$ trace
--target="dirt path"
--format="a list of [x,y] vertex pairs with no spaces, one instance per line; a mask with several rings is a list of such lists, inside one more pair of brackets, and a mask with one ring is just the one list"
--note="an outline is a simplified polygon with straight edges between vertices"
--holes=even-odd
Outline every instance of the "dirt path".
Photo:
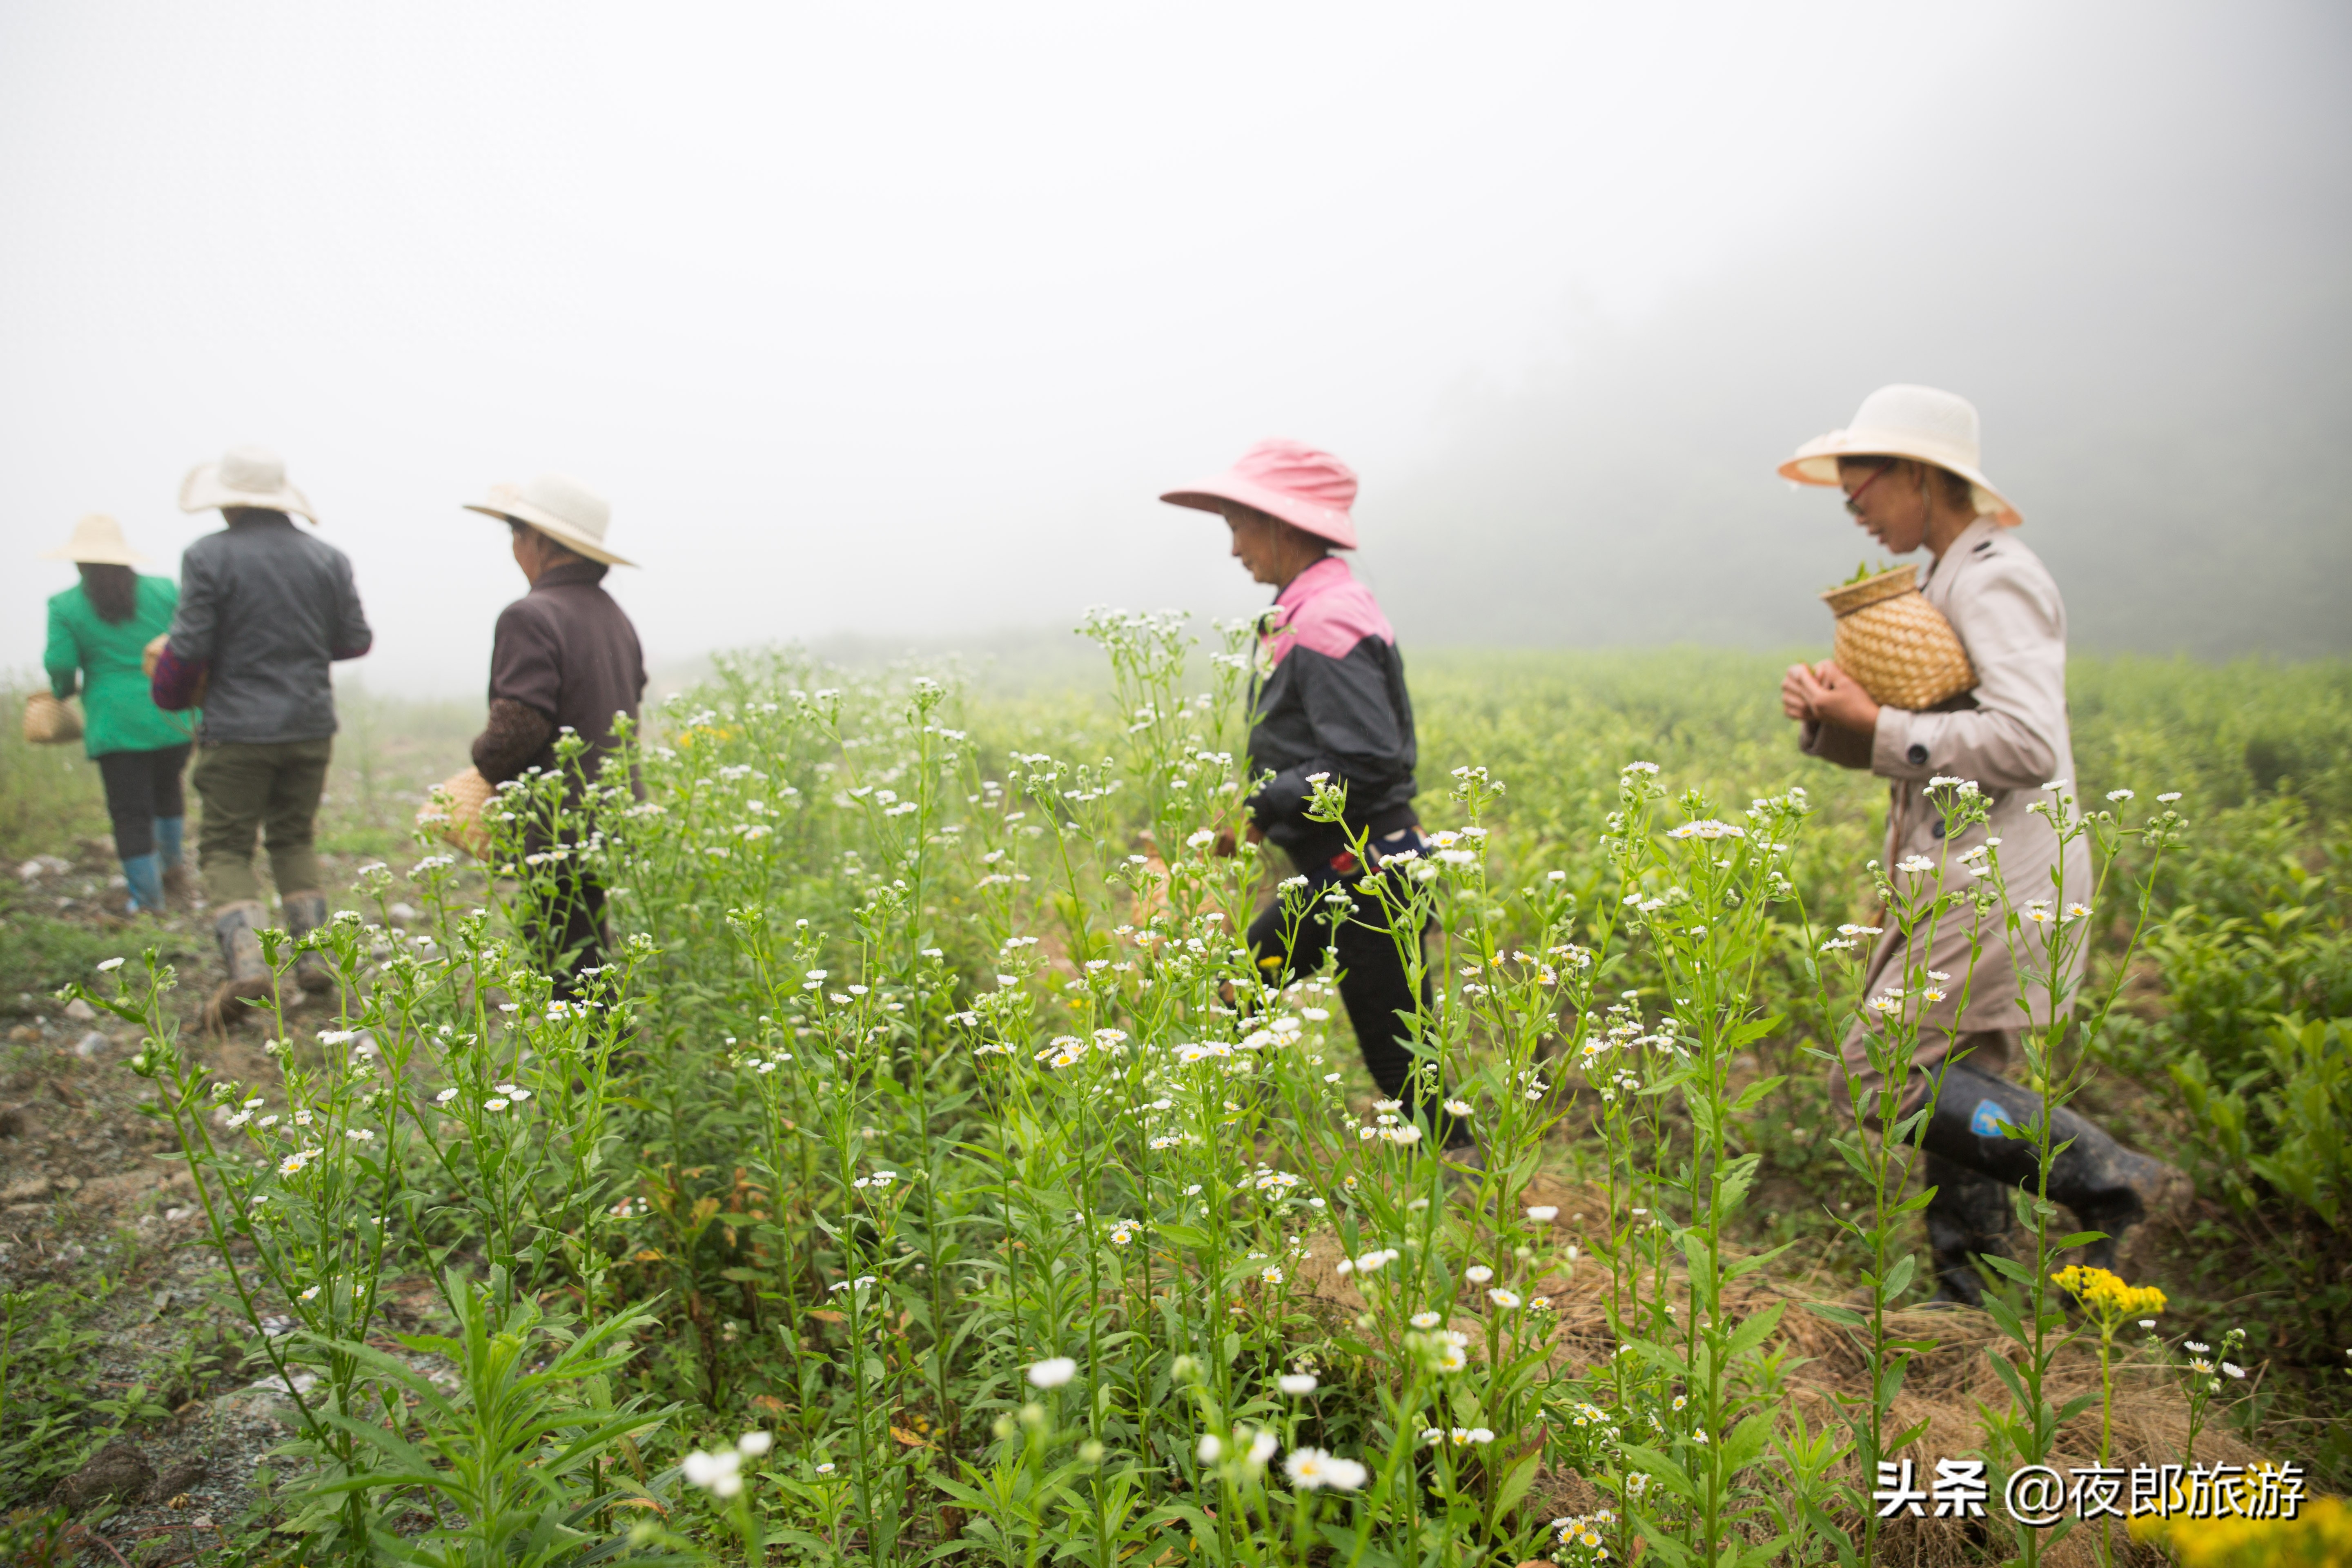
[[[62,1506],[80,1561],[162,1563],[226,1543],[270,1511],[270,1453],[295,1433],[295,1412],[232,1296],[168,1124],[148,1114],[155,1091],[128,1068],[139,1032],[79,1003],[61,1005],[47,991],[62,965],[160,945],[179,965],[183,1037],[206,1038],[195,1016],[219,973],[204,910],[176,907],[162,919],[123,920],[120,891],[107,887],[105,845],[20,865],[2,920],[15,948],[49,972],[5,997],[0,1022],[0,1288],[14,1303],[0,1464],[0,1510],[30,1529],[35,1516]],[[278,1077],[250,1023],[206,1041],[205,1058],[226,1076],[270,1088]],[[289,1014],[297,1044],[331,1022],[326,1005],[310,1001]],[[330,885],[347,886],[359,857],[329,857]]]

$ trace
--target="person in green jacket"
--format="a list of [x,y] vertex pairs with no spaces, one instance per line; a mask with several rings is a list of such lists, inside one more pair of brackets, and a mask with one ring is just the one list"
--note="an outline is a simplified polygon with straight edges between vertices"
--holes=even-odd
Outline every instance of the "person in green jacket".
[[137,574],[132,567],[144,559],[131,552],[114,518],[94,513],[79,519],[68,543],[42,558],[77,562],[82,581],[48,599],[45,667],[54,695],[62,700],[79,689],[83,698],[86,752],[100,769],[132,910],[161,912],[167,894],[185,898],[189,887],[181,858],[184,821],[183,772],[191,751],[192,725],[155,706],[142,657],[147,644],[170,627],[177,603],[177,588],[170,578]]

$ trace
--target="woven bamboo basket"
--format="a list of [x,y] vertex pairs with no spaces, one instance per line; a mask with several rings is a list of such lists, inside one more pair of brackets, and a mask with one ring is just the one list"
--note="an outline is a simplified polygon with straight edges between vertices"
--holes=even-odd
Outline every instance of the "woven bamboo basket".
[[1833,647],[1834,661],[1880,704],[1915,711],[1927,710],[1978,685],[1978,678],[1966,650],[1947,618],[1929,603],[1916,584],[1915,565],[1906,564],[1875,576],[1827,590],[1821,596],[1836,616]]
[[36,691],[27,697],[23,718],[23,739],[30,744],[61,744],[80,739],[85,731],[79,713],[74,709],[47,691]]
[[425,805],[417,814],[418,824],[432,828],[445,841],[479,859],[488,859],[490,847],[489,835],[482,821],[483,809],[498,792],[476,768],[469,767],[434,788]]

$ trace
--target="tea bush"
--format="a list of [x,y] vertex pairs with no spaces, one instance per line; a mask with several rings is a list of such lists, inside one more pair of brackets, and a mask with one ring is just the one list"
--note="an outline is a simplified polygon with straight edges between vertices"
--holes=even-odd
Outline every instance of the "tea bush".
[[[534,775],[502,792],[488,883],[446,851],[361,873],[361,902],[312,940],[341,980],[344,1014],[310,1038],[265,1009],[276,1079],[226,1082],[179,1027],[173,966],[152,952],[86,993],[143,1031],[136,1060],[188,1156],[213,1247],[299,1427],[280,1540],[304,1559],[463,1563],[701,1560],[1314,1563],[1862,1562],[1877,1550],[1870,1478],[1919,1436],[1897,1415],[1905,1378],[1935,1344],[1898,1311],[1924,1293],[1906,1147],[1922,1127],[1886,1090],[1828,1094],[1819,1058],[1864,1016],[1873,1057],[1900,1082],[1922,991],[1970,977],[1906,974],[1902,996],[1855,994],[1864,927],[1960,921],[2030,971],[2059,974],[2095,941],[2105,955],[2074,1019],[2030,1018],[2022,1070],[2062,1103],[2117,1051],[2123,994],[2182,849],[2182,815],[2053,789],[2053,831],[2103,872],[2097,915],[2007,906],[1997,852],[1971,863],[1874,865],[1869,781],[1827,777],[1787,751],[1744,660],[1483,660],[1419,675],[1432,848],[1364,882],[1430,1000],[1411,1020],[1419,1073],[1479,1142],[1466,1162],[1364,1089],[1328,973],[1269,973],[1237,940],[1266,896],[1294,922],[1349,918],[1248,847],[1217,854],[1241,802],[1245,629],[1202,660],[1181,619],[1096,613],[1084,628],[1108,655],[1114,721],[1071,704],[986,708],[920,673],[851,680],[786,654],[730,658],[593,780]],[[1990,1479],[2051,1458],[2084,1403],[2053,1392],[2056,1358],[2082,1334],[2116,1348],[2048,1286],[2075,1236],[2045,1194],[2052,1133],[2036,1119],[2042,1184],[2018,1194],[2015,1247],[1989,1299],[2006,1405],[1983,1412]],[[1830,1218],[1862,1289],[1802,1305],[1867,1372],[1828,1415],[1792,1401],[1787,1252],[1748,1244],[1764,1156],[1799,1096],[1852,1208]],[[578,865],[611,887],[619,947],[564,997],[523,956],[516,909]],[[406,1332],[386,1316],[393,1282],[425,1279],[446,1331]],[[1602,1291],[1604,1321],[1572,1336],[1558,1315],[1579,1280]],[[1988,1521],[2030,1563],[2063,1534]],[[1958,781],[1937,796],[1954,824],[1982,815],[1983,798]]]

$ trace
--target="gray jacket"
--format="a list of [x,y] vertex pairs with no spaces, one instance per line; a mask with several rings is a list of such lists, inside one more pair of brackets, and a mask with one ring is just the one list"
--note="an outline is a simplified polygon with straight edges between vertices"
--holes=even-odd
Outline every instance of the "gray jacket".
[[265,743],[325,738],[338,730],[329,668],[332,661],[362,657],[373,644],[347,557],[279,513],[262,513],[195,542],[184,554],[179,601],[157,687],[163,688],[173,672],[206,676],[202,741]]

